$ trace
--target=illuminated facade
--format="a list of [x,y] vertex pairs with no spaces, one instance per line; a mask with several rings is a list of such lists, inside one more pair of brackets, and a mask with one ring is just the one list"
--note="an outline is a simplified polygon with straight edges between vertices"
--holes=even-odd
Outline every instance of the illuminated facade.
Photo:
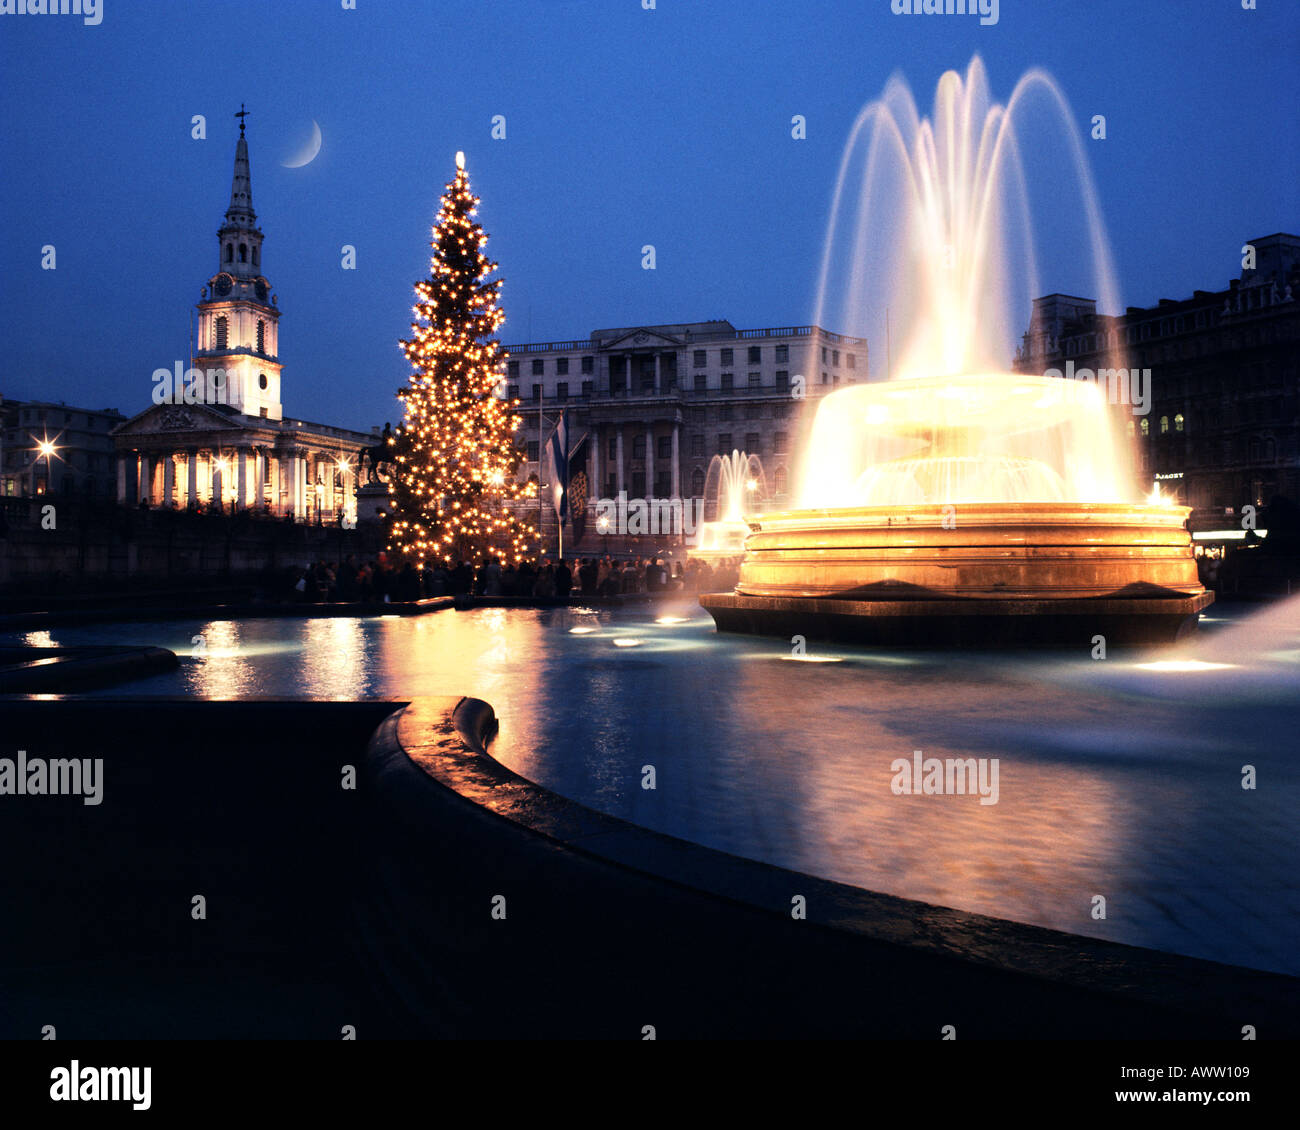
[[218,264],[198,302],[196,347],[190,371],[155,373],[154,405],[115,429],[118,502],[171,508],[249,510],[315,523],[355,518],[359,453],[375,441],[369,434],[284,417],[281,401],[281,365],[278,354],[278,324],[281,312],[262,267],[263,236],[252,205],[248,149],[241,120],[228,210],[218,234]]
[[774,502],[783,502],[791,485],[798,434],[814,414],[805,405],[840,386],[868,381],[868,342],[811,326],[739,330],[726,320],[596,330],[585,340],[509,345],[505,394],[521,399],[518,441],[528,454],[519,474],[536,475],[539,440],[562,407],[570,409],[573,439],[571,471],[586,471],[589,498],[616,498],[621,490],[630,498],[690,499],[703,497],[711,457],[740,450],[760,457]]

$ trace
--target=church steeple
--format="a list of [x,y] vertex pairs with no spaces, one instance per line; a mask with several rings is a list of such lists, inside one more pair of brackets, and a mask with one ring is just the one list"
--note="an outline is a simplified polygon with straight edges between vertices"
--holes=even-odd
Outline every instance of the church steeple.
[[225,221],[218,234],[221,248],[221,269],[229,272],[238,279],[253,279],[261,273],[261,245],[264,237],[257,225],[256,215],[252,206],[250,166],[247,141],[245,135],[245,119],[248,113],[241,103],[241,110],[235,116],[240,119],[240,133],[236,148],[229,206],[225,214]]
[[245,414],[280,419],[282,414],[279,391],[281,366],[278,361],[278,305],[262,272],[261,255],[263,236],[252,207],[250,165],[244,122],[247,112],[241,105],[239,138],[236,147],[229,206],[219,233],[219,267],[209,279],[199,305],[198,354],[210,371],[222,372],[225,381],[219,401]]
[[240,118],[240,134],[237,144],[232,182],[230,205],[226,214],[226,221],[228,225],[255,227],[256,216],[253,210],[251,195],[251,181],[244,119],[247,114],[241,103],[241,111],[234,116]]

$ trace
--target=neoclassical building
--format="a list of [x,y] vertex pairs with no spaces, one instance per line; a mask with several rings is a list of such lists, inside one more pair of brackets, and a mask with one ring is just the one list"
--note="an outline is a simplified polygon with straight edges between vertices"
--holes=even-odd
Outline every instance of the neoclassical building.
[[281,312],[262,265],[263,234],[253,210],[248,150],[242,116],[229,203],[218,237],[218,266],[201,293],[193,366],[184,373],[155,372],[154,405],[114,429],[118,501],[184,509],[220,505],[224,510],[247,509],[310,522],[333,522],[339,514],[355,520],[357,475],[360,451],[376,442],[370,434],[285,417],[281,401],[282,366],[278,353],[278,324]]
[[589,496],[684,500],[703,496],[711,459],[737,449],[760,456],[773,500],[785,504],[792,486],[794,453],[821,397],[843,385],[868,381],[868,341],[809,325],[739,330],[727,320],[597,329],[584,339],[510,345],[504,396],[521,399],[518,441],[526,454],[520,478],[538,474],[538,453],[560,408],[572,414],[572,470],[585,470]]

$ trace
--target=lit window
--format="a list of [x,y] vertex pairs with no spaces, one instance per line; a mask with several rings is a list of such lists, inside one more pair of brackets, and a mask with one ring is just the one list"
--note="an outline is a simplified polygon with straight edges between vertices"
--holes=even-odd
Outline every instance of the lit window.
[[1174,420],[1175,430],[1178,432],[1184,432],[1185,428],[1185,417],[1180,413],[1175,415]]

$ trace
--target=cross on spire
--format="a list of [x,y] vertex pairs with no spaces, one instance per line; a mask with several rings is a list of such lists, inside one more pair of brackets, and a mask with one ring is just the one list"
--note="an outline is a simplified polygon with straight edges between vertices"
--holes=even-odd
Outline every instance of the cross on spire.
[[241,110],[234,115],[236,117],[240,119],[240,136],[243,137],[245,128],[245,119],[248,113],[244,108],[244,105],[241,101]]

